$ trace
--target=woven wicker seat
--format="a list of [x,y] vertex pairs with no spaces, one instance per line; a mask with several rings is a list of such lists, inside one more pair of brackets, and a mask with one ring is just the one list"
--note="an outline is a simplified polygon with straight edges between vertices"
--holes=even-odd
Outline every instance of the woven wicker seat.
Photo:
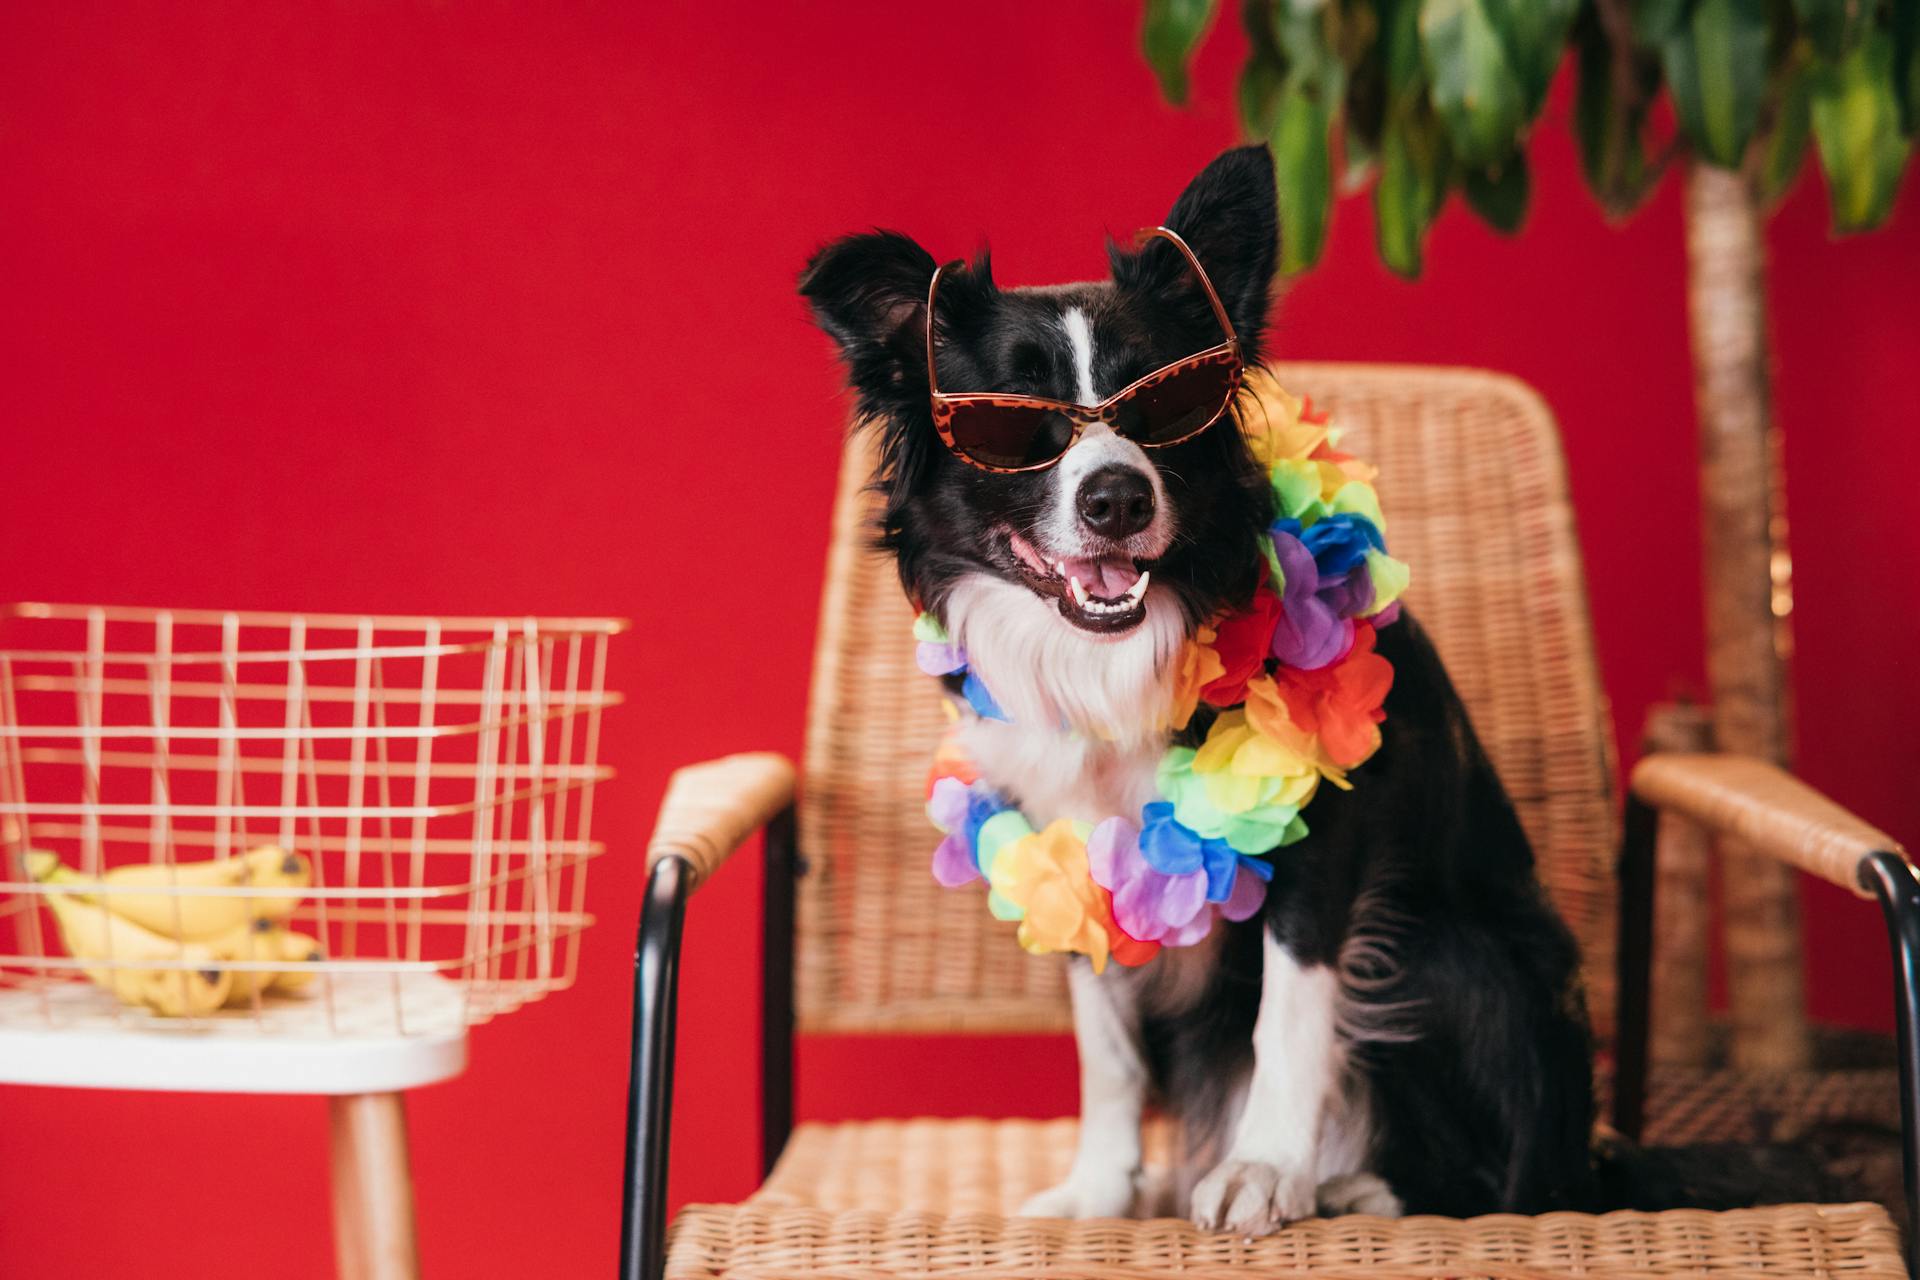
[[[928,754],[945,721],[934,686],[916,669],[897,577],[869,547],[868,442],[849,444],[836,511],[812,693],[799,830],[797,911],[786,898],[792,769],[774,757],[736,757],[676,774],[650,854],[659,922],[643,928],[627,1243],[629,1267],[682,1277],[839,1276],[1114,1277],[1302,1274],[1379,1277],[1905,1275],[1897,1234],[1884,1209],[1870,1204],[1467,1220],[1347,1218],[1305,1222],[1258,1241],[1201,1232],[1179,1218],[1074,1223],[1009,1217],[1026,1196],[1061,1180],[1072,1157],[1075,1121],[913,1120],[799,1127],[761,1190],[741,1205],[687,1207],[659,1253],[666,1122],[662,1074],[671,1062],[672,964],[648,961],[648,928],[669,958],[685,893],[760,824],[769,828],[769,1129],[775,1151],[787,1127],[785,919],[797,921],[798,951],[791,975],[798,1029],[844,1034],[1068,1031],[1063,961],[1027,955],[972,895],[941,891],[926,870],[933,841],[923,803]],[[1614,763],[1555,425],[1539,398],[1513,379],[1473,371],[1313,364],[1280,368],[1281,382],[1333,412],[1350,449],[1377,462],[1394,551],[1415,566],[1409,601],[1435,639],[1535,845],[1542,881],[1585,949],[1590,1005],[1603,1045],[1620,1015],[1644,1025],[1644,984],[1615,984],[1618,838]],[[1664,806],[1857,891],[1861,859],[1898,846],[1793,781],[1754,762],[1662,756],[1636,772],[1628,849],[1651,844],[1650,804]],[[1769,1108],[1892,1111],[1899,1105],[1884,1075],[1748,1077],[1699,1072],[1655,1083],[1648,1132],[1668,1139],[1718,1137]],[[1168,1136],[1151,1127],[1148,1162]]]
[[1257,1240],[1201,1231],[1181,1220],[1063,1222],[1008,1217],[1025,1197],[1060,1180],[1072,1159],[1075,1121],[921,1120],[800,1126],[767,1185],[742,1206],[688,1206],[675,1223],[666,1274],[679,1280],[709,1277],[912,1276],[1129,1278],[1306,1275],[1338,1277],[1580,1277],[1645,1275],[1904,1277],[1896,1230],[1878,1205],[1790,1206],[1716,1214],[1702,1212],[1504,1215],[1472,1219],[1346,1217],[1308,1222]]

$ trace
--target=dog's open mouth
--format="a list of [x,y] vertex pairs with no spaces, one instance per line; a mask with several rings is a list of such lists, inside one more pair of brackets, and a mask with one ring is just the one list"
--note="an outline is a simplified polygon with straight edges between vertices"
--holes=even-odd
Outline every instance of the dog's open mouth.
[[1118,552],[1096,557],[1049,558],[1016,532],[1008,532],[1008,546],[1020,564],[1024,583],[1038,595],[1056,600],[1063,617],[1089,631],[1108,633],[1130,630],[1145,618],[1145,599],[1150,574],[1135,558]]

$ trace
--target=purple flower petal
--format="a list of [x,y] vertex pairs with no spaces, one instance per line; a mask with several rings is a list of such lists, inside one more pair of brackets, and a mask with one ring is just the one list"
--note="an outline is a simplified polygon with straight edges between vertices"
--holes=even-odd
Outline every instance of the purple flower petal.
[[1318,597],[1340,617],[1349,619],[1362,615],[1372,604],[1374,592],[1370,574],[1363,564],[1335,578],[1323,578]]
[[1225,902],[1218,907],[1219,914],[1228,920],[1237,922],[1248,919],[1258,911],[1263,903],[1267,890],[1266,882],[1243,867],[1236,877],[1231,893]]
[[934,852],[932,869],[935,880],[945,888],[956,888],[981,878],[973,857],[971,842],[964,832],[957,831],[942,839]]
[[1165,947],[1181,947],[1194,945],[1204,940],[1212,930],[1216,917],[1215,909],[1210,908],[1200,912],[1186,925],[1169,929],[1159,940]]
[[922,671],[927,675],[940,676],[963,670],[967,665],[966,656],[963,649],[956,645],[922,641],[916,645],[916,661]]
[[1320,669],[1338,660],[1351,649],[1353,631],[1351,621],[1343,618],[1317,597],[1309,596],[1296,601],[1289,590],[1273,637],[1272,654],[1284,664],[1302,670]]
[[1204,912],[1205,904],[1205,877],[1199,874],[1169,876],[1147,868],[1144,874],[1129,881],[1113,896],[1114,919],[1126,933],[1142,941],[1162,939],[1170,930],[1186,927]]
[[1096,883],[1113,892],[1138,872],[1137,868],[1144,865],[1138,846],[1139,828],[1125,818],[1113,817],[1098,824],[1088,838],[1087,853],[1091,877]]
[[1271,538],[1277,560],[1284,576],[1284,599],[1290,600],[1311,596],[1318,590],[1319,582],[1318,568],[1311,553],[1297,537],[1283,529],[1277,528],[1271,531]]
[[968,784],[955,777],[943,777],[936,780],[928,802],[929,817],[936,827],[945,832],[956,831],[965,824],[972,796]]

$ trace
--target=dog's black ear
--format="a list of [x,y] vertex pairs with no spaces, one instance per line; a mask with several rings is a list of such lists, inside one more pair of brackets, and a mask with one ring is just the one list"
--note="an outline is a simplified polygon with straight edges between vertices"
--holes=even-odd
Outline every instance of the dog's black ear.
[[920,323],[928,286],[937,264],[929,253],[909,237],[897,232],[879,230],[834,241],[814,254],[799,277],[799,292],[811,307],[817,322],[850,358],[863,345],[885,345],[905,324]]
[[[818,324],[838,344],[863,418],[894,418],[903,426],[925,413],[928,389],[926,375],[926,295],[937,264],[931,255],[911,238],[896,232],[881,230],[839,239],[815,253],[797,283]],[[967,270],[953,270],[943,279],[938,303],[943,334],[969,327],[993,293],[990,265],[983,253]]]
[[[1249,359],[1259,353],[1280,246],[1273,160],[1266,145],[1258,144],[1225,151],[1195,177],[1175,203],[1164,225],[1179,234],[1195,252],[1226,307]],[[1136,254],[1114,254],[1115,278],[1125,288],[1180,289],[1192,273],[1172,245],[1154,240]]]

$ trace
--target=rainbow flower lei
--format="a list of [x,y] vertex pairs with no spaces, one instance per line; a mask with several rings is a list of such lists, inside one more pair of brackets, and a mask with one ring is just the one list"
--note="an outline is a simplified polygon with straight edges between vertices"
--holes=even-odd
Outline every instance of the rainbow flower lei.
[[[1033,953],[1080,952],[1100,971],[1110,958],[1124,965],[1144,964],[1164,946],[1193,946],[1221,919],[1243,920],[1258,912],[1273,874],[1270,855],[1308,834],[1302,814],[1323,782],[1351,790],[1348,774],[1377,751],[1392,668],[1374,649],[1376,629],[1396,619],[1409,568],[1388,554],[1372,466],[1337,449],[1338,431],[1306,402],[1284,392],[1265,369],[1253,369],[1242,427],[1256,460],[1267,467],[1279,513],[1263,546],[1270,572],[1246,607],[1220,614],[1198,629],[1176,662],[1171,730],[1185,730],[1202,702],[1217,711],[1199,746],[1170,746],[1158,767],[1158,797],[1135,818],[1113,815],[1096,824],[1062,818],[1036,831],[1015,806],[981,779],[952,734],[941,744],[929,776],[929,815],[944,837],[933,854],[933,876],[947,888],[986,881],[990,912],[1019,924],[1019,943]],[[915,622],[919,666],[933,676],[962,676],[962,695],[977,717],[1007,719],[934,616],[923,613]]]

